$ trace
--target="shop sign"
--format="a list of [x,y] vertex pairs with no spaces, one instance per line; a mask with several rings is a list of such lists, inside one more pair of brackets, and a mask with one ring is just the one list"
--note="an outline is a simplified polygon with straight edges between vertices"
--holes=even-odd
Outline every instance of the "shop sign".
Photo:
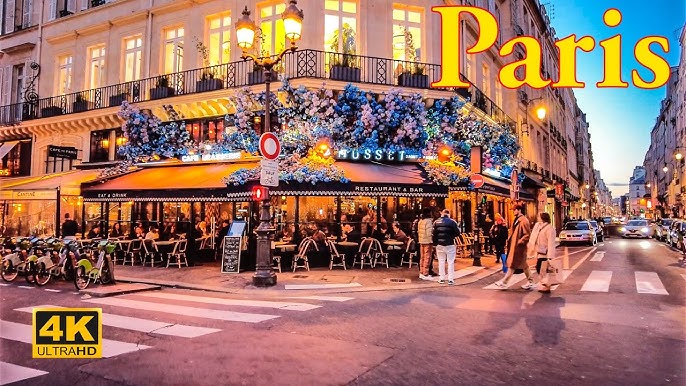
[[4,200],[53,200],[57,198],[57,194],[56,190],[28,190],[24,191],[17,190],[13,191],[3,191],[0,197]]
[[191,162],[212,161],[216,161],[237,160],[241,158],[241,152],[228,152],[224,153],[215,153],[186,155],[182,156],[181,159],[182,162]]
[[564,190],[564,185],[560,183],[556,183],[558,184],[555,184],[555,196],[556,200],[561,201],[563,201],[565,197]]
[[48,148],[48,156],[51,157],[71,159],[77,159],[78,154],[78,150],[73,147],[64,147],[49,145]]
[[99,193],[97,194],[97,198],[102,199],[123,198],[128,198],[128,192],[114,193],[108,192],[110,193]]
[[370,149],[342,149],[335,152],[335,157],[337,160],[356,161],[379,161],[402,162],[419,159],[416,155],[411,155],[405,153],[407,152],[403,150],[393,151],[385,151],[381,149],[374,150]]
[[390,194],[405,193],[424,193],[424,187],[393,186],[383,186],[355,186],[353,191],[360,193]]
[[9,169],[5,168],[7,169],[0,169],[0,176],[9,176],[10,174],[10,173]]

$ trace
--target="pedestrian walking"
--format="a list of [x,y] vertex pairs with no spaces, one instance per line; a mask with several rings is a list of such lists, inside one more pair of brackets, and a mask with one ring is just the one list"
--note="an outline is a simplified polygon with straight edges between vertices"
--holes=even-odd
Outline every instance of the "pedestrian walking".
[[454,269],[456,249],[455,242],[455,238],[459,236],[460,232],[456,222],[450,218],[450,213],[448,209],[443,209],[441,217],[434,222],[433,227],[433,241],[436,247],[436,252],[439,262],[439,284],[444,284],[446,277],[446,262],[448,271],[448,285],[454,285]]
[[[484,249],[486,254],[492,254],[494,245],[492,240],[489,233],[485,239],[485,244]],[[484,221],[484,225],[483,230],[488,231],[494,226],[494,222],[491,218],[489,214],[487,214],[485,219]],[[498,259],[498,257],[495,258]]]
[[508,229],[505,223],[505,219],[499,214],[495,214],[495,223],[490,230],[490,236],[493,245],[495,249],[496,259],[496,264],[502,261],[503,271],[505,273],[507,273],[507,256],[505,252],[505,247],[507,242],[508,236]]
[[522,214],[523,205],[517,203],[513,208],[515,219],[512,227],[512,231],[507,242],[507,258],[509,261],[508,271],[502,280],[495,283],[496,286],[505,289],[507,288],[507,283],[513,275],[516,269],[522,269],[530,284],[533,289],[533,280],[529,271],[527,259],[527,246],[531,232],[531,228],[529,220]]
[[[539,291],[544,292],[550,292],[550,287],[541,281],[545,273],[541,275],[541,267],[544,262],[555,258],[555,232],[554,228],[551,224],[551,217],[547,212],[541,212],[537,217],[537,221],[533,228],[528,244],[528,256],[537,256],[536,270],[542,287]],[[528,289],[534,289],[527,283],[523,288]]]
[[422,212],[422,217],[417,226],[418,240],[420,247],[420,252],[419,279],[424,280],[431,280],[431,277],[429,273],[429,268],[433,258],[433,220],[430,208],[424,208]]

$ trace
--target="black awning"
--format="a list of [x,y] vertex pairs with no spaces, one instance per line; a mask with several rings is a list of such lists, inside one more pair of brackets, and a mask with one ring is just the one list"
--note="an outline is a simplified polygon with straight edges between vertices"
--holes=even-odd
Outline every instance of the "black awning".
[[[483,193],[496,195],[504,197],[511,197],[510,192],[510,181],[493,178],[485,175],[482,175],[484,179],[484,185],[478,189],[478,193]],[[449,191],[474,191],[474,189],[470,187],[469,183],[464,183],[457,186],[451,186]],[[520,189],[519,194],[519,198],[525,200],[534,200],[534,195],[531,193]]]

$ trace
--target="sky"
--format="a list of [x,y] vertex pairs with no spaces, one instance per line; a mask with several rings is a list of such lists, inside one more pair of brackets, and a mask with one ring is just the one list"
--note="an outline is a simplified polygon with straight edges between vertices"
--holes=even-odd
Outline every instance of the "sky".
[[[653,51],[664,57],[672,67],[678,65],[680,53],[679,35],[686,19],[685,0],[655,0],[647,1],[625,0],[540,0],[550,12],[551,4],[554,9],[551,23],[556,31],[557,38],[563,38],[572,34],[592,36],[596,42],[596,48],[588,53],[577,51],[577,79],[586,83],[586,88],[574,90],[579,106],[587,115],[594,159],[594,168],[600,170],[601,176],[615,198],[627,192],[629,180],[635,166],[642,165],[647,150],[650,144],[650,134],[660,110],[660,103],[666,93],[666,87],[650,90],[635,88],[631,82],[631,71],[636,68],[645,80],[652,80],[652,74],[636,62],[633,53],[634,45],[642,38],[648,36],[662,36],[669,39],[670,49],[667,54],[663,53],[657,44],[653,44]],[[622,34],[622,78],[631,85],[624,89],[598,89],[595,84],[603,79],[603,51],[597,42],[618,34]],[[617,8],[622,14],[622,23],[613,29],[603,23],[603,13],[610,8]]]

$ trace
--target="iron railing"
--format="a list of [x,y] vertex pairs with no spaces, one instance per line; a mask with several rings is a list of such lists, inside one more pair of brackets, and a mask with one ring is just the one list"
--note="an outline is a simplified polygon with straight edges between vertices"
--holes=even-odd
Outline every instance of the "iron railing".
[[[110,107],[120,106],[123,101],[138,102],[167,98],[175,96],[260,84],[264,82],[262,69],[254,65],[253,61],[240,61],[173,73],[56,96],[38,99],[35,103],[23,102],[0,107],[0,125],[12,125],[23,121],[76,113]],[[357,55],[350,55],[305,49],[286,54],[275,70],[290,79],[310,78],[336,80],[351,83],[397,86],[406,88],[427,89],[431,87],[431,83],[440,80],[441,66],[437,64],[421,63]],[[514,121],[476,86],[461,75],[462,79],[470,83],[469,88],[452,90],[475,105],[479,109],[496,121],[514,126]]]

